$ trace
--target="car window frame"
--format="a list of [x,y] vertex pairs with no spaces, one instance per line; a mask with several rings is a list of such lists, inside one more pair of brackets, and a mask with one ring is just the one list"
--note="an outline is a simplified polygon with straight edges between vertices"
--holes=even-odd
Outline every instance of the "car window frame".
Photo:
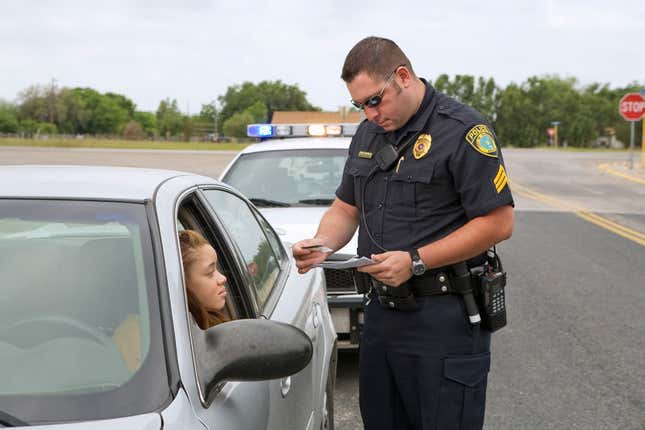
[[[279,272],[269,295],[261,309],[256,299],[257,291],[254,280],[245,266],[241,268],[247,275],[250,282],[249,293],[253,295],[255,305],[259,315],[269,320],[275,309],[285,287],[290,270],[291,263],[283,243],[271,225],[255,206],[245,197],[231,189],[230,186],[222,187],[208,185],[199,187],[201,196],[208,205],[213,216],[218,218],[220,224],[225,225],[210,203],[203,191],[216,191],[229,193],[246,205],[257,223],[259,228],[275,254],[274,243],[267,236],[266,230],[260,220],[270,229],[276,239],[279,247],[280,255],[275,256],[278,262]],[[232,243],[237,243],[228,230],[224,227]],[[236,245],[237,251],[244,262],[244,258],[240,249]]]

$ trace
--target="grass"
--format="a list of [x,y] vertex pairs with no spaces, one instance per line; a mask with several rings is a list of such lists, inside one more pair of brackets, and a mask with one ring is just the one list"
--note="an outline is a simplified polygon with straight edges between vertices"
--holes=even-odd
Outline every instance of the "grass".
[[[240,151],[250,144],[249,142],[229,142],[225,143],[203,142],[184,142],[138,141],[99,139],[90,138],[80,139],[59,138],[39,139],[0,138],[0,146],[40,147],[75,148],[102,148],[125,149],[155,149],[178,150],[199,150],[222,151]],[[527,149],[543,149],[555,151],[584,152],[627,152],[630,148],[620,149],[594,148],[564,147],[554,148],[545,145]],[[519,148],[512,145],[504,145],[504,148]],[[635,146],[635,152],[641,151],[640,145]]]
[[250,144],[248,143],[240,143],[234,142],[221,143],[207,142],[172,142],[150,141],[139,141],[117,140],[85,138],[86,139],[70,139],[60,138],[38,139],[0,138],[0,146],[41,147],[74,148],[102,148],[125,149],[155,149],[178,150],[193,150],[240,151]]

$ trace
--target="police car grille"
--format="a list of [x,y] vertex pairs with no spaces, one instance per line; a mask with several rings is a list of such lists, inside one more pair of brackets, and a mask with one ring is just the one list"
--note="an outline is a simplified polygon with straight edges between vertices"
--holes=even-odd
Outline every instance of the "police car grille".
[[324,273],[326,278],[327,290],[328,294],[352,294],[356,293],[355,286],[351,271],[347,270],[331,269],[324,269]]

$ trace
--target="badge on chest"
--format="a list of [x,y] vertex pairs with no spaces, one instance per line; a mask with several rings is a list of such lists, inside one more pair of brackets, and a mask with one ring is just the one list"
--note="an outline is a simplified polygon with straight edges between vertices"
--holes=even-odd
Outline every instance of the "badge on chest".
[[413,155],[416,160],[420,159],[426,156],[430,149],[432,143],[432,139],[430,134],[421,134],[417,139],[414,145],[413,150]]

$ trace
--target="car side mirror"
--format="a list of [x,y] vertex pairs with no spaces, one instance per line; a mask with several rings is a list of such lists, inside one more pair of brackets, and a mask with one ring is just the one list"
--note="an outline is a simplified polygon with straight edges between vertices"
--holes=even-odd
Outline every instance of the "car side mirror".
[[210,328],[205,332],[206,354],[208,362],[205,371],[204,380],[209,381],[206,387],[206,396],[210,402],[216,392],[215,387],[223,381],[255,381],[281,378],[297,373],[308,365],[312,357],[313,347],[310,338],[301,330],[289,324],[259,319],[243,319],[223,323]]

